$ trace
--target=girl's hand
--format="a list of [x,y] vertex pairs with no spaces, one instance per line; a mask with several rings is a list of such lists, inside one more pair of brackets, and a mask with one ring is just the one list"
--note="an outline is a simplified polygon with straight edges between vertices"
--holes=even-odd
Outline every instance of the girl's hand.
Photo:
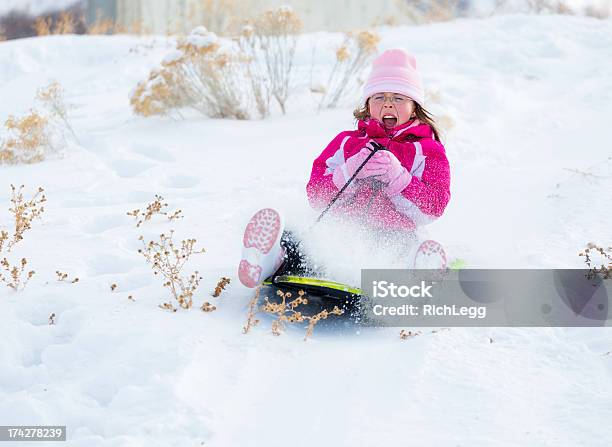
[[[341,189],[363,163],[371,153],[371,150],[365,147],[356,154],[347,159],[345,163],[337,167],[333,173],[333,181],[337,188]],[[383,155],[384,151],[379,151],[373,155],[367,163],[359,172],[355,178],[358,179],[383,175],[388,169],[388,164]]]
[[382,181],[388,185],[384,188],[385,193],[389,196],[397,195],[407,187],[411,180],[412,176],[408,171],[401,163],[394,154],[388,151],[384,151],[379,161],[380,165],[385,167],[385,172],[378,177]]

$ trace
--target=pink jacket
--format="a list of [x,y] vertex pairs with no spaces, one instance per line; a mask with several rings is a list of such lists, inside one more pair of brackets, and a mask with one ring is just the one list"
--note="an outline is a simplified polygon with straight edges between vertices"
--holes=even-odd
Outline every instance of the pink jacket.
[[371,119],[366,121],[359,121],[357,130],[342,132],[336,136],[314,162],[310,179],[306,188],[310,204],[316,211],[325,208],[339,190],[333,183],[332,174],[335,168],[341,165],[350,157],[358,152],[371,140],[376,141],[389,149],[413,176],[407,187],[397,195],[388,197],[370,177],[362,180],[355,179],[350,187],[346,189],[332,208],[331,213],[359,220],[363,219],[373,226],[388,229],[414,230],[416,226],[424,225],[441,216],[450,198],[450,170],[444,147],[441,143],[435,140],[430,126],[413,120],[395,128],[388,132],[378,120]]

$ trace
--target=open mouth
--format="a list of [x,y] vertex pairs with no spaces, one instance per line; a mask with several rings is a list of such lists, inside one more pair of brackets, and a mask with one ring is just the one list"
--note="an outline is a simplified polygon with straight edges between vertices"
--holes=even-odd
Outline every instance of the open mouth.
[[390,128],[395,127],[397,123],[398,119],[393,115],[389,114],[385,114],[382,118],[382,121],[385,126],[385,127]]

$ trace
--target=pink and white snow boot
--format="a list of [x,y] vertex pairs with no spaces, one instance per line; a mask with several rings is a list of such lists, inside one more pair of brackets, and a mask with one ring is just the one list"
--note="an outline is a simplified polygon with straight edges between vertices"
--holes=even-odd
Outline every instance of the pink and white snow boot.
[[238,276],[243,285],[250,288],[255,288],[274,273],[282,265],[284,258],[284,250],[280,244],[284,228],[284,221],[279,212],[269,207],[256,212],[247,225],[244,233],[243,242],[242,257],[238,269]]
[[441,244],[433,240],[425,240],[417,246],[412,257],[410,268],[417,269],[445,270],[447,267],[447,256]]

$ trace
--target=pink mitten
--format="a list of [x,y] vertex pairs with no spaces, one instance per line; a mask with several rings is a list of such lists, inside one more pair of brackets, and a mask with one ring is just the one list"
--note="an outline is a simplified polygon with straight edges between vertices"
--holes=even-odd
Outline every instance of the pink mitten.
[[[364,147],[356,154],[348,158],[345,163],[337,167],[333,173],[333,181],[337,188],[341,189],[363,163],[371,153],[370,149]],[[383,151],[379,151],[371,157],[367,163],[359,172],[356,177],[357,179],[361,179],[369,177],[382,175],[388,170],[388,161],[385,160],[383,155]],[[381,160],[385,161],[381,164]]]
[[398,194],[406,188],[410,182],[412,177],[408,171],[401,163],[394,154],[388,151],[384,151],[379,161],[379,165],[387,167],[384,173],[378,178],[388,184],[384,189],[385,193],[389,196],[393,196]]

